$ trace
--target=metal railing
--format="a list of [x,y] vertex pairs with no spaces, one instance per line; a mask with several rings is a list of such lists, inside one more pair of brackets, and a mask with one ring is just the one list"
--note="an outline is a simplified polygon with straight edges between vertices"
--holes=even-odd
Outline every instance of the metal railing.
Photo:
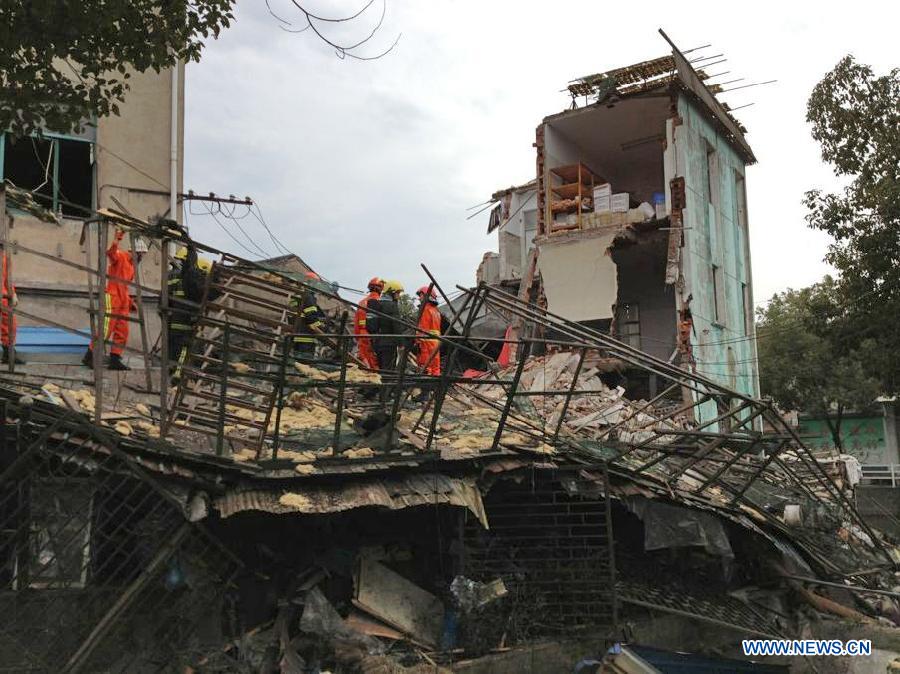
[[867,486],[900,487],[900,464],[865,464],[861,466],[862,474],[861,484]]

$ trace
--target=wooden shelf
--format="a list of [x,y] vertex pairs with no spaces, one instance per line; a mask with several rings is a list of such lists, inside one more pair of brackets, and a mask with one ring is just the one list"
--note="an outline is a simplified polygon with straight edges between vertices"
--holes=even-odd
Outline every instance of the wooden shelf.
[[581,190],[579,188],[585,187],[585,185],[581,185],[577,182],[572,182],[550,188],[555,194],[562,198],[570,199],[573,198],[579,194]]
[[[579,210],[577,204],[573,203],[565,206],[559,206],[557,201],[553,201],[551,204],[551,211],[553,214],[560,213],[577,213]],[[585,207],[583,203],[581,207],[581,212],[592,212],[592,209]]]
[[566,183],[573,183],[577,184],[579,180],[579,170],[580,168],[581,181],[583,185],[589,186],[593,184],[595,175],[584,163],[579,163],[557,167],[550,169],[551,173],[561,178]]
[[[582,162],[549,169],[546,199],[545,219],[547,223],[547,232],[552,233],[559,230],[582,229],[582,213],[593,211],[593,187],[598,180],[596,175]],[[569,214],[577,214],[576,222],[568,223],[555,222],[555,216],[562,213]],[[556,180],[560,183],[555,185]]]

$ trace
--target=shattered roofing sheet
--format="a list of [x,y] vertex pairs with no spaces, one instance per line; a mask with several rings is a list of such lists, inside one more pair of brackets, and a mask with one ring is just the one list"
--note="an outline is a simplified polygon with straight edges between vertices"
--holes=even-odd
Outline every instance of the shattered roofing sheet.
[[[630,401],[621,389],[610,389],[598,377],[600,370],[586,359],[560,431],[560,441],[554,448],[556,460],[610,461],[611,470],[625,470],[633,482],[660,496],[692,505],[743,514],[756,523],[788,537],[828,569],[849,571],[867,563],[876,565],[883,562],[868,535],[852,523],[852,519],[822,483],[823,479],[797,449],[785,449],[776,461],[762,461],[752,433],[717,433],[700,431],[690,415],[665,413],[644,401]],[[559,391],[558,395],[516,397],[516,410],[511,423],[537,422],[531,430],[552,434],[557,425],[580,358],[576,353],[565,351],[528,361],[519,382],[522,392]],[[474,406],[481,399],[502,403],[507,395],[499,384],[463,386],[479,396],[471,402]],[[806,515],[803,528],[788,527],[781,516],[786,504],[800,504]],[[499,375],[510,377],[512,368]]]
[[720,595],[715,597],[699,598],[692,593],[680,592],[669,583],[664,587],[626,581],[618,581],[616,585],[617,597],[624,602],[647,607],[653,610],[683,615],[702,621],[720,625],[724,623],[746,632],[768,638],[783,638],[776,625],[745,603],[736,598],[726,595]]
[[487,529],[488,524],[481,497],[474,478],[453,478],[436,472],[372,481],[324,485],[301,482],[280,492],[274,489],[232,489],[223,496],[214,500],[214,506],[223,518],[248,510],[257,510],[276,514],[299,513],[305,514],[339,512],[369,506],[384,507],[393,510],[431,504],[447,504],[468,508]]
[[583,77],[569,84],[568,89],[575,96],[587,96],[595,93],[598,87],[611,80],[618,86],[644,84],[653,79],[666,75],[670,75],[676,70],[674,58],[671,54],[658,58],[611,70],[606,72]]

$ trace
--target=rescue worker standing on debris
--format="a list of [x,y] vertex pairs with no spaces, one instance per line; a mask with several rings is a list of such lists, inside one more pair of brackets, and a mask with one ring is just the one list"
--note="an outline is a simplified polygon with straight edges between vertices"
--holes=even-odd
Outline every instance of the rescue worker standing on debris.
[[384,280],[374,276],[368,283],[368,294],[359,302],[354,319],[354,334],[357,338],[359,359],[370,369],[377,370],[379,365],[368,331],[367,318],[367,310],[369,302],[373,300],[379,300],[384,286]]
[[[110,370],[127,370],[131,369],[121,360],[128,339],[129,329],[128,316],[134,308],[134,303],[130,295],[128,283],[133,282],[135,277],[135,262],[130,252],[120,249],[119,245],[126,233],[122,230],[117,228],[114,240],[107,251],[108,262],[105,301],[104,340],[112,342],[109,359],[107,365]],[[147,244],[140,238],[134,238],[134,249],[138,263],[147,250]],[[89,346],[82,360],[83,365],[90,367],[93,363],[93,344]]]
[[179,248],[175,255],[175,262],[168,275],[168,286],[170,306],[168,329],[168,350],[170,366],[174,368],[173,375],[177,379],[186,358],[188,345],[192,334],[198,306],[202,299],[205,276],[199,262],[196,250],[193,246]]
[[305,282],[310,285],[305,288],[300,296],[294,295],[291,300],[292,309],[296,312],[294,327],[293,347],[294,357],[303,360],[312,360],[315,356],[315,352],[317,341],[315,334],[321,331],[324,325],[325,315],[318,305],[318,299],[311,285],[322,280],[316,273],[310,271],[305,274]]
[[424,368],[424,374],[435,376],[439,376],[441,372],[440,357],[440,342],[438,338],[441,333],[441,315],[437,308],[437,297],[433,287],[423,286],[416,293],[420,303],[420,312],[416,344],[418,352],[417,357],[417,363],[420,368]]
[[[10,344],[14,345],[16,340],[17,324],[16,315],[10,315],[9,306],[16,307],[18,303],[18,299],[15,287],[10,281],[8,270],[8,262],[5,250],[0,244],[2,260],[2,272],[0,272],[0,280],[2,280],[2,304],[0,304],[0,336],[2,343],[2,363],[7,364],[9,360],[9,354]],[[16,356],[15,361],[18,365],[25,361]]]
[[373,335],[372,340],[374,349],[379,366],[382,371],[394,371],[397,367],[397,352],[401,337],[397,336],[401,333],[399,306],[399,297],[403,290],[403,286],[399,281],[385,280],[381,299],[369,301],[369,308],[378,311],[380,315],[369,314],[367,324],[368,332]]

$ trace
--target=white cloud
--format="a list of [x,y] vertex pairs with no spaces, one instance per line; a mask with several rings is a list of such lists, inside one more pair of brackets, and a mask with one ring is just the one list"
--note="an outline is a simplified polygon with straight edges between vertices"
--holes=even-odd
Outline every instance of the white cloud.
[[[494,189],[529,179],[534,173],[534,129],[543,116],[566,108],[569,100],[560,90],[573,78],[661,55],[668,49],[655,30],[659,24],[684,48],[710,43],[730,59],[720,67],[750,81],[778,78],[777,84],[732,92],[726,99],[734,106],[756,102],[739,113],[760,163],[747,174],[756,296],[759,301],[784,287],[808,285],[823,275],[826,237],[806,228],[800,201],[806,189],[837,184],[821,161],[804,121],[806,99],[814,83],[848,51],[882,72],[893,66],[894,25],[872,21],[884,5],[866,1],[833,12],[826,3],[755,3],[724,10],[722,3],[551,3],[388,0],[387,17],[370,51],[389,45],[398,31],[404,34],[395,50],[383,59],[367,62],[339,59],[310,33],[284,33],[262,3],[240,4],[235,25],[209,46],[200,65],[191,65],[187,74],[186,189],[253,196],[279,238],[327,277],[358,288],[373,274],[398,278],[413,289],[426,280],[418,264],[425,262],[445,285],[471,284],[481,255],[497,243],[484,235],[487,213],[466,222],[467,208],[486,199]],[[209,218],[189,217],[196,236],[243,253]],[[334,25],[336,39],[351,40],[365,34],[377,16],[364,17],[368,23]],[[277,253],[259,224],[250,218],[241,222],[260,246]],[[355,10],[359,2],[310,3],[321,13]],[[288,2],[272,3],[283,17],[297,19]]]

